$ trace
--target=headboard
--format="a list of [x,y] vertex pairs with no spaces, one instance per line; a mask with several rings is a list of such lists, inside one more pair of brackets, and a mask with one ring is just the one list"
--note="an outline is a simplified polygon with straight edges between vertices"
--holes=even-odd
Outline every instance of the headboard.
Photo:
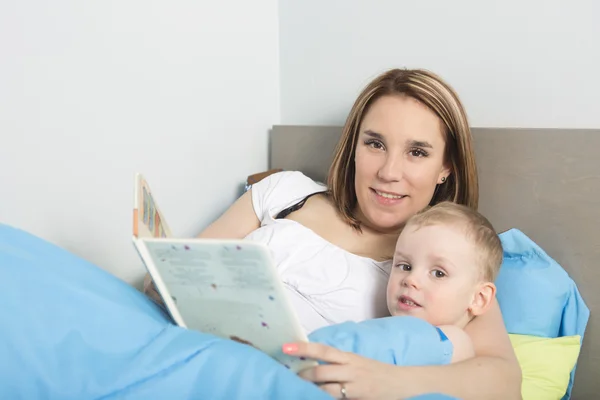
[[[600,262],[600,155],[600,130],[559,129],[474,128],[473,133],[480,184],[480,211],[489,218],[499,232],[517,227],[538,244],[565,269],[576,283],[591,313],[577,367],[572,399],[597,399],[600,393],[600,320],[595,314],[600,311],[600,268],[595,264]],[[341,132],[341,126],[274,126],[270,134],[270,168],[301,171],[316,180],[325,181],[334,149]]]

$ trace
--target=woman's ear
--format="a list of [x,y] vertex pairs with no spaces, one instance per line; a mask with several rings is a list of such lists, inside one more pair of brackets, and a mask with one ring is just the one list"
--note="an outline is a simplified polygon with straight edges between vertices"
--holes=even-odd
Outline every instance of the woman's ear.
[[444,165],[438,176],[437,182],[438,184],[442,184],[446,182],[448,180],[448,176],[452,173],[452,170],[450,166],[448,165]]
[[475,292],[471,306],[470,305],[469,310],[473,316],[481,315],[485,313],[491,305],[496,293],[496,289],[495,285],[491,282],[482,282],[478,287]]

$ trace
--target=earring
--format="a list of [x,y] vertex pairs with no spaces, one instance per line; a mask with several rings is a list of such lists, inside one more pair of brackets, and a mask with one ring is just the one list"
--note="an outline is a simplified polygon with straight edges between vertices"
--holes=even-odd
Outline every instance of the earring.
[[441,180],[442,184],[443,183],[446,181],[446,177],[442,177]]

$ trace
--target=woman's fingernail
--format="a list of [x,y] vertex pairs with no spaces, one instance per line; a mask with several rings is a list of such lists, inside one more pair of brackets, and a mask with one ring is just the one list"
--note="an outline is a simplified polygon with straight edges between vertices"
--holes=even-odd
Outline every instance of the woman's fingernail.
[[298,345],[294,343],[290,343],[292,344],[284,344],[282,347],[282,351],[287,354],[293,353],[297,351],[298,349]]

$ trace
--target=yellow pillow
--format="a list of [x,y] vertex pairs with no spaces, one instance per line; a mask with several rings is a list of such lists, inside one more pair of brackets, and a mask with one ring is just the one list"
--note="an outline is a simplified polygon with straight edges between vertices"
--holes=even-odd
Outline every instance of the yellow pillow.
[[524,335],[510,334],[509,336],[522,370],[522,394],[523,400],[552,399],[560,400],[566,392],[569,382],[570,374],[576,363],[581,348],[579,335],[554,338],[549,338]]

